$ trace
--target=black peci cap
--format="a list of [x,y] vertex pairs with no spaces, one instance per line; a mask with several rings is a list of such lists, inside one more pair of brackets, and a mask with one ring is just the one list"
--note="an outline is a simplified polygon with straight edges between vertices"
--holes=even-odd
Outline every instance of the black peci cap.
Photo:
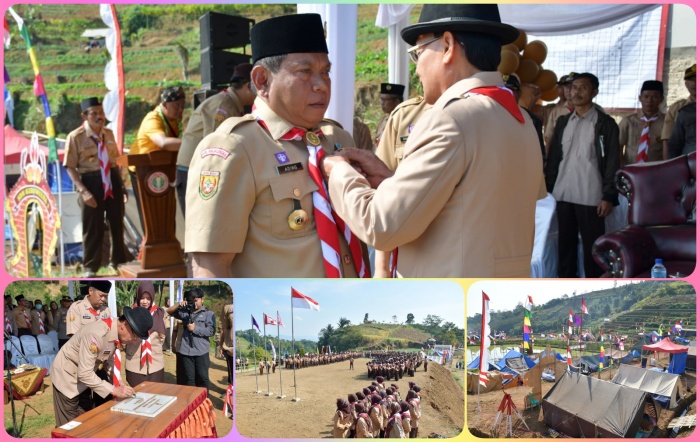
[[252,27],[250,33],[253,63],[261,59],[268,57],[293,53],[322,53],[329,54],[325,38],[325,32],[323,23],[319,14],[297,14],[276,17],[261,21]]

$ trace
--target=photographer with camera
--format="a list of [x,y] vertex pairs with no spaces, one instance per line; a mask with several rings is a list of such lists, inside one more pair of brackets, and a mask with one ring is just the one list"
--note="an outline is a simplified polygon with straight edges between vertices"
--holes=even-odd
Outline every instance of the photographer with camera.
[[186,292],[184,296],[185,300],[168,308],[167,313],[177,319],[181,319],[184,330],[179,350],[186,380],[186,385],[202,387],[209,389],[209,379],[208,372],[210,364],[209,353],[210,346],[209,338],[214,335],[216,326],[214,312],[203,306],[203,291],[199,288],[195,288]]

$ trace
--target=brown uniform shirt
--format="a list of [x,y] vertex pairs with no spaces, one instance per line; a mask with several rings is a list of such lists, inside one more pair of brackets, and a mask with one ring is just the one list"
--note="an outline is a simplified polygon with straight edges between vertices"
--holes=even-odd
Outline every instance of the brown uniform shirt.
[[183,133],[181,146],[178,153],[177,164],[179,166],[189,167],[193,155],[198,145],[205,136],[215,131],[223,121],[230,117],[238,117],[244,115],[244,107],[237,95],[230,89],[210,97],[203,101],[192,114],[189,120],[187,127]]
[[232,356],[233,354],[233,336],[232,332],[233,328],[233,304],[228,304],[223,307],[222,312],[220,318],[220,322],[222,329],[222,338],[223,342],[222,349],[228,354]]
[[24,307],[18,307],[13,308],[13,315],[17,328],[22,328],[31,329],[31,321],[30,310]]
[[66,334],[67,328],[68,309],[62,308],[64,307],[59,307],[56,317],[54,319],[57,329],[58,335],[58,339],[68,339],[67,332]]
[[[32,309],[30,314],[31,320],[31,333],[35,336],[39,334],[45,334],[49,331],[48,324],[45,312],[42,310]],[[40,322],[43,322],[43,331],[40,330]]]
[[413,130],[419,118],[423,115],[424,111],[433,107],[424,101],[422,97],[417,97],[403,102],[396,107],[389,117],[375,153],[393,172],[394,172],[403,158],[404,148],[409,135]]
[[[624,117],[618,125],[620,130],[620,144],[623,154],[622,166],[636,163],[640,139],[645,122],[641,118],[642,114],[637,112]],[[648,151],[647,162],[656,161],[661,161],[663,158],[663,146],[661,136],[665,118],[665,114],[659,112],[659,118],[650,125],[650,138]]]
[[87,296],[80,301],[72,303],[68,312],[68,319],[66,331],[67,335],[74,335],[82,327],[88,324],[107,318],[111,316],[109,308],[106,304],[99,310],[97,311],[95,316],[90,310],[92,307],[87,298]]
[[[101,134],[95,134],[85,121],[81,126],[70,133],[66,140],[65,146],[64,167],[75,168],[80,174],[85,173],[99,171],[100,167],[98,157],[97,143],[90,137]],[[119,154],[113,132],[109,129],[103,127],[102,134],[108,153],[111,167],[116,167],[116,159]]]
[[376,144],[377,146],[380,141],[384,131],[389,118],[389,114],[384,114],[377,124],[377,126],[375,134],[375,146]]
[[[308,166],[309,155],[305,142],[280,140],[293,126],[275,114],[264,101],[257,99],[255,105],[257,113],[267,126],[267,131],[251,115],[229,119],[199,144],[190,165],[187,196],[185,252],[237,253],[227,275],[215,275],[221,277],[325,277],[321,245],[317,232],[312,199],[313,192],[318,189],[309,175]],[[324,120],[318,125],[323,134],[320,138],[325,154],[331,154],[336,147],[352,147],[354,143],[350,134],[335,125]],[[347,277],[357,277],[344,237],[338,235],[341,246],[341,273]],[[293,230],[289,224],[289,217],[298,207],[306,213],[309,221],[299,230]]]
[[7,318],[9,321],[12,331],[11,333],[15,336],[17,336],[18,335],[16,319],[15,320],[15,315],[13,313],[13,309],[10,307],[6,305],[4,309],[3,326],[3,330],[5,330],[5,319]]
[[693,102],[689,97],[677,101],[670,106],[669,107],[667,112],[665,115],[664,122],[661,134],[661,140],[669,140],[671,136],[675,124],[675,120],[677,116],[680,109],[686,105]]
[[374,149],[374,144],[373,144],[370,130],[368,126],[357,118],[354,118],[353,123],[353,139],[356,147],[360,149],[366,150],[370,150],[370,151]]
[[110,375],[113,364],[113,357],[116,347],[118,321],[115,317],[110,328],[105,321],[93,322],[80,329],[60,350],[51,366],[50,372],[53,384],[62,394],[69,398],[73,398],[89,388],[103,398],[110,394],[113,388],[109,382],[102,380],[94,372],[102,367]]

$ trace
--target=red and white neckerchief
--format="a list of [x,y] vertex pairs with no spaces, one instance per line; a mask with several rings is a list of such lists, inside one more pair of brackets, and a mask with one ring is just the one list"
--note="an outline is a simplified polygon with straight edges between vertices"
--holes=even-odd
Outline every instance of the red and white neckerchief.
[[511,90],[505,87],[497,86],[489,86],[487,87],[482,87],[469,90],[462,96],[467,97],[473,94],[484,95],[494,100],[505,109],[522,124],[525,120],[514,96]]
[[[141,347],[141,368],[147,364],[152,364],[152,346],[150,340],[150,335],[146,340],[142,340]],[[149,311],[153,317],[154,312],[159,308],[154,304],[149,310]],[[133,308],[139,307],[138,305],[134,303]]]
[[636,162],[639,163],[643,163],[647,161],[650,142],[650,128],[654,121],[655,121],[659,118],[658,114],[648,119],[644,114],[640,118],[644,123],[642,132],[640,138],[637,155]]
[[41,311],[37,311],[38,318],[39,322],[39,334],[46,334],[44,326],[44,323],[41,316]]
[[405,412],[401,412],[402,421],[404,419],[410,419],[410,412],[408,411],[403,411]]
[[[291,141],[304,141],[309,152],[308,168],[310,176],[319,189],[312,194],[317,231],[321,244],[325,270],[327,278],[338,278],[342,277],[341,270],[340,242],[337,234],[338,230],[342,233],[350,249],[350,255],[359,278],[367,278],[371,276],[364,263],[360,241],[332,208],[326,185],[319,167],[325,153],[318,137],[323,135],[322,131],[311,132],[306,130],[294,127],[280,138],[280,140]],[[268,129],[263,120],[258,117],[257,120],[262,127]]]
[[97,150],[103,189],[103,199],[106,200],[110,197],[114,198],[112,187],[110,170],[111,166],[109,159],[109,155],[103,138],[96,135],[92,135],[91,138],[97,146]]
[[6,311],[5,313],[4,330],[6,333],[11,334],[13,333],[11,322],[7,313],[9,313]]
[[[118,339],[114,341],[116,349],[115,349],[113,369],[113,384],[115,387],[119,387],[121,380],[121,356],[120,343]],[[105,318],[101,320],[103,320],[108,326],[111,330],[112,324],[112,318]]]
[[25,319],[25,324],[27,327],[31,327],[31,320],[28,314],[27,313],[27,309],[23,310],[23,315]]
[[224,417],[228,418],[229,414],[229,409],[232,416],[234,408],[233,403],[233,385],[229,384],[226,391],[226,395],[224,401],[223,409],[223,413]]

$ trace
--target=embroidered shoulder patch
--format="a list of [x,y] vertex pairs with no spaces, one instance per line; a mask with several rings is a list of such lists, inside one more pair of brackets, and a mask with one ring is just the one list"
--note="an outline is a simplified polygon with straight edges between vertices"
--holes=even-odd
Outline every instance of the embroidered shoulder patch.
[[99,351],[99,345],[98,341],[94,338],[90,338],[89,351],[93,354],[97,354]]
[[204,170],[200,172],[199,191],[200,196],[203,200],[207,200],[213,197],[216,193],[218,189],[220,172],[216,171],[210,171]]
[[217,156],[221,158],[226,159],[230,156],[230,152],[228,150],[217,147],[211,147],[209,148],[203,149],[200,155],[201,159],[202,158],[209,156]]

